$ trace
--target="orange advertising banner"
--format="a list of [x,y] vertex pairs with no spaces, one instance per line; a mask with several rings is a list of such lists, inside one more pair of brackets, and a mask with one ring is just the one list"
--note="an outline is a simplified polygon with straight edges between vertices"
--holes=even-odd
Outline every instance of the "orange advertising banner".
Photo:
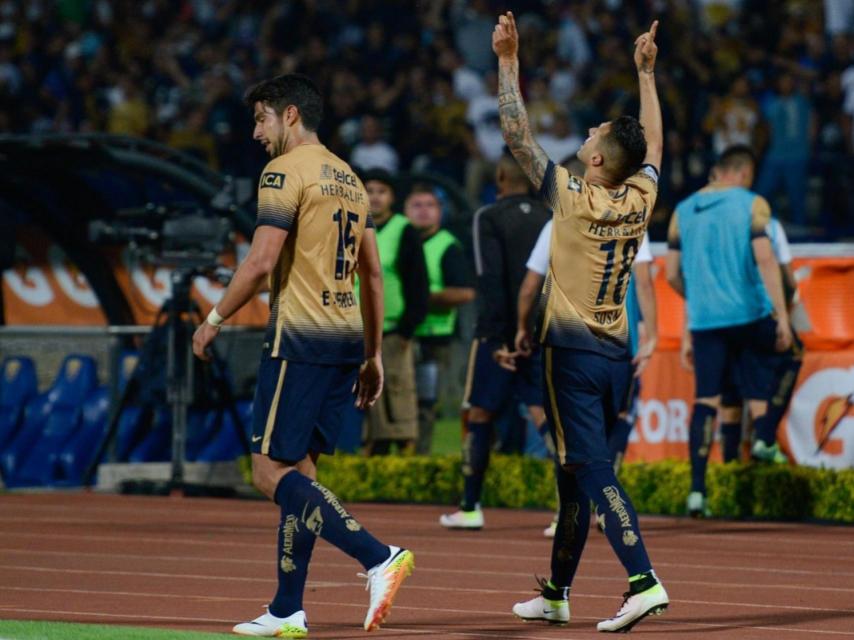
[[[792,460],[800,464],[833,468],[854,468],[854,350],[839,351],[807,351],[796,386],[789,412],[780,427],[779,439]],[[642,378],[640,405],[636,425],[631,437],[626,460],[688,459],[688,436],[694,393],[694,375],[681,366],[678,351],[666,350],[655,354]],[[720,450],[717,444],[712,449],[712,460],[720,460]]]
[[[37,230],[29,229],[19,234],[17,242],[16,266],[2,273],[2,286],[6,325],[59,325],[102,326],[106,324],[106,319],[95,294],[85,277],[71,262],[59,246],[49,241]],[[171,293],[170,269],[141,264],[129,250],[107,252],[118,283],[128,301],[136,324],[148,325],[154,322],[158,312]],[[222,285],[206,277],[196,277],[191,294],[205,315],[221,298],[225,289]],[[228,322],[238,325],[265,326],[268,318],[268,296],[262,293]],[[232,253],[221,256],[221,262],[226,266],[235,266],[237,257]],[[237,253],[242,256],[249,247],[244,241],[236,246]]]

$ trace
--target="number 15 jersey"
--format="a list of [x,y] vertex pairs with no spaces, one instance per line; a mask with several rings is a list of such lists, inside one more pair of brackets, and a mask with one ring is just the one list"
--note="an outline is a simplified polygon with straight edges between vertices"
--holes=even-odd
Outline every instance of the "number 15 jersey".
[[289,231],[278,261],[270,276],[270,315],[265,342],[269,343],[271,357],[316,364],[360,363],[364,357],[362,317],[353,289],[354,275],[359,248],[366,228],[371,226],[364,186],[348,164],[319,144],[299,146],[267,163],[259,183],[257,226],[269,225]]
[[604,187],[591,184],[550,162],[547,168],[540,194],[553,209],[554,219],[550,248],[549,268],[543,290],[544,309],[541,339],[545,345],[596,352],[611,358],[628,358],[628,327],[624,303],[630,280],[632,265],[649,222],[656,198],[658,173],[653,166],[646,165],[614,192]]

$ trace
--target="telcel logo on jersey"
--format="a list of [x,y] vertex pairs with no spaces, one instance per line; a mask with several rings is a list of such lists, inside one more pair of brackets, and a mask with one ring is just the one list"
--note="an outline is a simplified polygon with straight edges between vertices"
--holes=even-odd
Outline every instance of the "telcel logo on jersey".
[[269,172],[262,174],[260,181],[260,189],[269,188],[282,189],[285,183],[286,176],[282,173]]
[[840,368],[828,368],[813,373],[797,390],[792,400],[787,426],[787,433],[790,449],[797,463],[834,468],[846,468],[854,465],[854,367],[848,369]]

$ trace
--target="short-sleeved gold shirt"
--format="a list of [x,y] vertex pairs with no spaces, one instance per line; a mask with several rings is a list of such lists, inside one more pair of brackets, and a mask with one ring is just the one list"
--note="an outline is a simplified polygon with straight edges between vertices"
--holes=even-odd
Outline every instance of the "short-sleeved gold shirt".
[[373,226],[369,218],[367,195],[361,182],[349,165],[321,145],[300,145],[268,163],[259,181],[257,226],[269,225],[288,230],[288,235],[277,264],[270,277],[270,316],[267,335],[272,357],[321,364],[339,364],[359,362],[363,359],[363,326],[359,307],[353,290],[354,274],[359,248],[366,228]]

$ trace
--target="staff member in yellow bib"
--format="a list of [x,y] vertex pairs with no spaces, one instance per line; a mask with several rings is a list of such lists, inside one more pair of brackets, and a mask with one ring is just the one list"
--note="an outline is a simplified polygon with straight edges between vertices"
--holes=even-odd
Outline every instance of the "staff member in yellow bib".
[[369,206],[376,230],[377,242],[383,274],[385,311],[383,329],[383,361],[386,377],[383,392],[378,401],[366,414],[365,444],[367,455],[384,455],[389,453],[392,444],[396,444],[400,450],[411,449],[417,433],[418,421],[413,340],[416,329],[427,315],[429,290],[427,272],[420,234],[409,222],[405,216],[393,211],[395,197],[393,178],[386,170],[376,169],[364,173],[362,177],[368,194]]
[[435,407],[438,396],[439,369],[449,367],[450,345],[455,333],[458,314],[458,307],[473,300],[475,293],[470,269],[459,240],[447,230],[441,228],[442,207],[436,194],[428,185],[416,184],[405,201],[404,211],[411,224],[421,233],[429,283],[429,310],[425,319],[417,328],[415,334],[418,339],[419,355],[416,370],[418,401],[418,436],[415,451],[422,456],[430,453],[435,419]]

